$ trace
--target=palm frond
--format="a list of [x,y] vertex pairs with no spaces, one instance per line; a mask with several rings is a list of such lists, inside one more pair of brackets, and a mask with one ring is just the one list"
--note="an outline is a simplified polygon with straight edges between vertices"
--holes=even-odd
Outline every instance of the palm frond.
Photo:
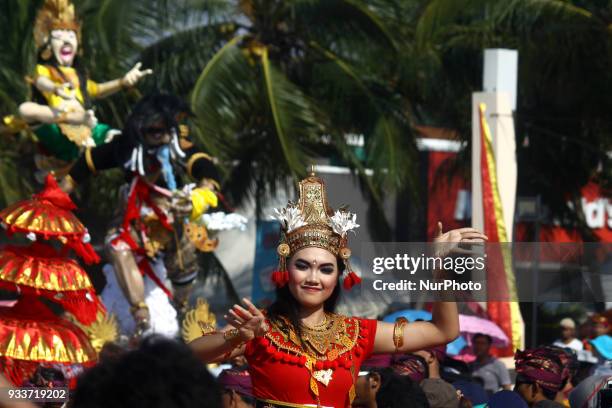
[[299,89],[270,64],[267,49],[264,49],[261,60],[263,69],[263,76],[269,105],[274,124],[275,133],[282,148],[285,159],[289,168],[294,176],[304,176],[306,168],[306,157],[303,150],[303,143],[316,140],[318,129],[316,117],[310,103]]
[[[380,180],[389,187],[396,188],[400,186],[406,181],[406,177],[409,173],[410,164],[404,147],[403,140],[406,136],[399,133],[399,123],[393,119],[394,112],[390,105],[394,105],[386,98],[381,98],[371,90],[361,78],[360,74],[351,66],[329,50],[324,49],[316,43],[311,43],[312,47],[319,52],[348,78],[367,103],[367,107],[374,113],[364,125],[369,127],[366,131],[368,165],[374,165],[375,179]],[[409,135],[409,129],[403,129]]]
[[256,108],[255,99],[258,92],[257,83],[257,76],[253,61],[249,61],[238,45],[244,37],[237,36],[218,50],[200,73],[191,93],[191,107],[197,118],[199,126],[198,141],[212,152],[223,157],[229,157],[237,146],[236,140],[246,125],[250,123],[251,113]]
[[313,39],[321,41],[325,44],[338,43],[347,40],[365,41],[394,50],[395,46],[395,38],[375,10],[371,9],[366,2],[359,0],[294,0],[289,3],[296,17],[296,24],[300,25],[302,30],[307,30],[314,35]]
[[584,8],[575,5],[568,1],[558,0],[511,0],[497,5],[491,10],[491,16],[498,24],[503,23],[510,23],[515,27],[525,32],[530,32],[537,28],[542,28],[541,23],[554,23],[558,26],[568,23],[573,24],[587,25],[597,23],[592,13]]
[[210,25],[199,25],[172,33],[149,45],[141,51],[139,59],[145,66],[154,69],[154,74],[151,79],[156,89],[167,89],[179,94],[187,94],[193,89],[196,80],[208,62],[220,48],[222,44],[232,38],[236,30],[236,26],[230,22]]
[[440,32],[450,25],[456,23],[460,18],[475,14],[477,15],[484,16],[491,2],[484,0],[431,0],[417,21],[415,37],[417,46],[423,49],[429,43],[435,42]]

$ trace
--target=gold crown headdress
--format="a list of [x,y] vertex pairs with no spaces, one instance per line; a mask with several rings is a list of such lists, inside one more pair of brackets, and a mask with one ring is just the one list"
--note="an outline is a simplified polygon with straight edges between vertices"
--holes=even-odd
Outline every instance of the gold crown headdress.
[[299,182],[299,199],[298,203],[289,202],[286,208],[275,209],[274,218],[281,222],[281,236],[277,251],[279,258],[279,269],[272,274],[272,279],[277,286],[282,287],[288,282],[288,274],[286,264],[287,259],[301,249],[307,247],[318,247],[324,249],[341,258],[346,266],[345,271],[344,286],[347,290],[362,280],[352,271],[349,261],[351,254],[348,244],[348,232],[360,226],[356,222],[356,215],[343,208],[335,211],[328,204],[325,184],[321,178],[316,176],[313,169],[310,176]]
[[73,4],[68,0],[45,0],[44,4],[37,14],[34,27],[34,40],[38,49],[48,44],[49,36],[52,30],[72,30],[76,32],[78,37],[80,37],[80,25],[77,20]]

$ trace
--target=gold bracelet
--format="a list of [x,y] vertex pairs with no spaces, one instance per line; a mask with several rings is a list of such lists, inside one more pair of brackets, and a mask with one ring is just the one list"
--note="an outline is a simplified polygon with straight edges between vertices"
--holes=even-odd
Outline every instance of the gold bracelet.
[[218,332],[215,327],[211,324],[209,323],[205,323],[199,320],[197,322],[199,326],[202,333],[202,336],[217,334]]
[[398,317],[395,322],[393,332],[393,342],[397,353],[403,345],[404,337],[404,327],[408,324],[408,320],[403,317]]
[[233,340],[239,336],[239,330],[234,328],[235,329],[226,330],[228,331],[223,332],[223,337],[226,342]]

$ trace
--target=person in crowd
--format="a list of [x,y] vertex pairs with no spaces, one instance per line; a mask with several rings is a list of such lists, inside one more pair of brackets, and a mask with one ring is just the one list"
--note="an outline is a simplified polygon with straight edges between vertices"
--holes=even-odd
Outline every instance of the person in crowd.
[[524,399],[517,393],[513,391],[507,390],[504,390],[497,392],[491,396],[487,405],[485,406],[488,408],[528,408],[528,406]]
[[413,354],[409,354],[405,355],[394,355],[390,366],[397,374],[408,376],[413,382],[419,383],[429,376],[428,365],[423,357]]
[[469,400],[472,404],[473,408],[480,408],[485,406],[489,399],[489,395],[488,394],[481,385],[475,382],[463,380],[459,380],[452,384],[461,394],[465,399]]
[[589,341],[593,349],[593,353],[598,360],[598,362],[593,372],[593,375],[612,375],[612,336],[607,334],[603,334]]
[[440,369],[441,361],[445,360],[445,346],[439,346],[430,349],[415,351],[414,354],[424,359],[427,364],[428,377],[424,379],[420,382],[421,387],[425,393],[429,402],[430,408],[443,407],[457,407],[459,403],[459,398],[456,390],[452,385],[441,378]]
[[440,378],[433,378],[429,377],[421,381],[420,385],[427,398],[430,408],[454,408],[459,407],[461,396],[453,386]]
[[379,373],[374,371],[361,371],[355,384],[356,396],[351,405],[351,408],[377,408],[376,400],[376,396],[380,389],[381,383],[381,377]]
[[351,406],[353,408],[401,408],[405,407],[418,408],[429,408],[430,406],[425,394],[418,384],[414,382],[407,376],[402,376],[398,374],[392,369],[388,367],[386,368],[379,368],[369,372],[361,372],[356,384],[356,397]]
[[607,334],[603,334],[591,340],[590,341],[590,345],[591,344],[598,357],[603,360],[608,360],[612,359],[612,336]]
[[490,350],[492,343],[492,339],[489,335],[478,333],[473,336],[473,347],[476,360],[470,364],[473,376],[482,378],[485,390],[491,395],[501,389],[511,390],[512,386],[508,370],[504,364],[490,354]]
[[601,314],[597,314],[592,316],[591,320],[593,328],[593,337],[598,337],[604,335],[608,335],[610,332],[610,327],[609,322],[606,316]]
[[584,335],[582,339],[584,349],[589,351],[593,351],[593,347],[590,341],[602,335],[608,335],[610,330],[609,321],[605,315],[598,314],[594,314],[585,322]]
[[252,390],[252,382],[248,370],[226,369],[221,372],[217,380],[223,391],[222,398],[222,404],[223,408],[250,408],[255,406]]
[[[575,408],[596,408],[607,407],[601,404],[612,395],[612,375],[594,375],[586,378],[571,391],[569,398],[570,407]],[[608,400],[611,402],[610,407],[612,404],[612,400]]]
[[[340,294],[340,284],[348,289],[361,280],[351,269],[349,261],[351,254],[348,244],[349,233],[357,227],[356,216],[345,209],[333,211],[327,203],[327,193],[323,180],[313,173],[299,183],[299,201],[275,212],[281,224],[281,241],[277,248],[280,268],[271,275],[277,287],[276,300],[265,313],[258,309],[246,298],[243,305],[233,306],[225,318],[236,329],[207,335],[193,341],[190,346],[204,362],[220,361],[242,353],[248,360],[255,396],[261,405],[274,407],[311,405],[336,408],[349,407],[355,396],[355,381],[363,361],[372,354],[405,353],[448,343],[459,335],[457,306],[455,302],[434,302],[432,322],[412,322],[400,318],[394,324],[333,313]],[[473,228],[463,228],[443,233],[439,222],[436,243],[437,255],[444,258],[457,249],[459,244],[483,243],[487,237]],[[437,271],[433,278],[441,278]]]
[[562,405],[555,401],[557,394],[564,386],[564,382],[567,381],[567,372],[568,368],[563,364],[563,359],[559,357],[559,353],[546,347],[535,348],[522,351],[518,350],[515,354],[515,364],[517,376],[516,378],[515,389],[530,407],[537,408],[562,408]]
[[101,363],[87,371],[79,378],[72,403],[70,408],[132,408],[136,407],[159,408],[190,408],[197,407],[218,408],[222,407],[220,390],[214,379],[205,366],[200,363],[186,345],[158,336],[151,336],[144,339],[138,349],[127,352],[115,360],[111,359]]
[[570,348],[577,351],[583,350],[583,345],[581,341],[576,338],[576,325],[573,319],[568,317],[561,320],[559,324],[560,327],[561,337],[552,344],[557,347],[566,348]]
[[547,347],[551,352],[556,353],[561,362],[563,368],[562,381],[563,386],[558,392],[556,396],[555,401],[564,406],[569,407],[568,396],[574,386],[573,382],[576,375],[579,364],[578,363],[576,351],[569,348],[562,348],[554,346]]
[[441,379],[441,362],[446,358],[445,349],[445,345],[436,347],[424,350],[419,350],[413,353],[414,354],[423,358],[427,364],[428,370],[428,374],[427,378]]
[[127,351],[126,348],[114,342],[106,342],[100,351],[99,356],[99,362],[115,361],[119,360]]
[[[44,365],[39,365],[36,369],[30,379],[22,384],[22,387],[49,388],[65,388],[69,387],[69,382],[65,377],[61,370],[57,368],[51,367]],[[64,401],[47,401],[40,405],[44,408],[62,408],[64,405]]]

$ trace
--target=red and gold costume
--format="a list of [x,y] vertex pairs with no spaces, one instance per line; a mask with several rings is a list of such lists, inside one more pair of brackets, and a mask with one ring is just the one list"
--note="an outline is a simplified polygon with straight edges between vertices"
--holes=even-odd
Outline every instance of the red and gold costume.
[[320,327],[311,329],[304,327],[300,339],[289,322],[285,324],[270,323],[270,329],[265,336],[249,342],[246,347],[245,354],[249,363],[255,397],[266,405],[300,407],[304,406],[349,407],[355,395],[354,385],[362,362],[369,357],[373,349],[377,321],[344,316],[336,314],[327,314],[325,323]]

